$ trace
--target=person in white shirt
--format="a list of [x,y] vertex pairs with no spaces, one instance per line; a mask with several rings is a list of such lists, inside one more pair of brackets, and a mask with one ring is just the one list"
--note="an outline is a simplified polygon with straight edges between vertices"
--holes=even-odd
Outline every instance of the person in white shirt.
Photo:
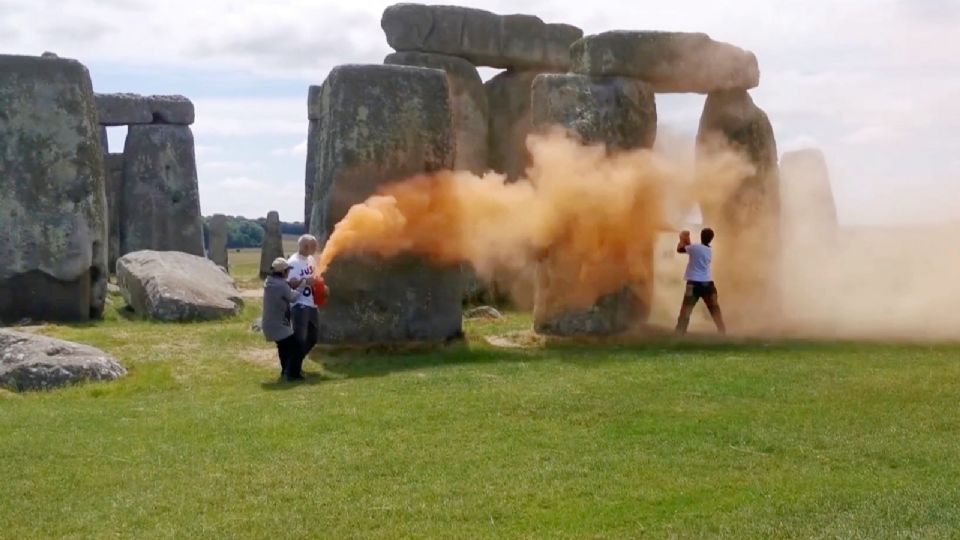
[[[291,309],[293,331],[302,348],[302,354],[305,359],[317,341],[319,324],[318,309],[312,297],[313,293],[311,287],[303,287],[300,292]],[[312,277],[316,271],[314,255],[319,247],[315,236],[305,234],[298,239],[298,252],[294,254],[287,260],[289,267],[288,280],[292,288],[298,288],[301,282]]]
[[689,255],[689,259],[684,278],[686,282],[685,292],[675,332],[680,336],[686,333],[692,311],[699,299],[703,299],[717,327],[719,333],[724,334],[726,330],[718,300],[718,293],[711,274],[712,251],[710,244],[713,240],[715,235],[713,230],[705,227],[701,232],[701,244],[692,244],[690,240],[690,231],[682,231],[676,252]]

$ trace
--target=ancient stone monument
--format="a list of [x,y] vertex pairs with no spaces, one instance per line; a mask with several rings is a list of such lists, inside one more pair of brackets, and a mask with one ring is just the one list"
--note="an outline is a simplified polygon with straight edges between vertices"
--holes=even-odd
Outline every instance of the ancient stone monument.
[[[533,80],[541,73],[564,72],[570,67],[569,46],[583,35],[581,29],[565,24],[548,24],[532,15],[499,15],[478,9],[450,6],[429,6],[413,4],[399,4],[385,9],[381,23],[390,46],[400,52],[387,57],[387,62],[438,68],[447,72],[454,96],[454,109],[458,148],[455,163],[457,168],[476,171],[492,169],[515,179],[522,176],[527,165],[526,136],[531,132],[530,111],[530,91]],[[475,65],[507,70],[486,83],[481,91]]]
[[210,244],[208,250],[208,257],[217,265],[225,269],[229,268],[228,262],[227,239],[227,220],[225,215],[219,214],[215,214],[211,219],[209,224]]
[[106,181],[91,80],[87,69],[77,61],[54,57],[0,56],[0,232],[0,321],[15,321],[25,318],[41,320],[84,320],[102,315],[107,283],[107,222]]
[[[653,147],[656,138],[657,118],[653,91],[648,84],[638,80],[616,77],[592,77],[574,74],[538,76],[532,85],[532,122],[535,129],[546,129],[560,125],[586,144],[603,144],[609,152]],[[552,246],[548,255],[539,263],[533,325],[538,333],[563,335],[584,334],[608,335],[624,331],[647,319],[653,294],[653,249],[655,238],[651,230],[645,238],[639,230],[633,240],[634,248],[651,255],[639,261],[623,252],[619,259],[606,261],[610,274],[625,276],[618,289],[609,291],[591,305],[576,306],[568,304],[569,292],[581,287],[576,281],[583,261],[562,241]],[[630,282],[630,276],[647,278]],[[630,267],[640,263],[639,269]]]
[[277,257],[281,257],[285,255],[283,250],[281,226],[278,212],[274,211],[270,211],[267,216],[266,220],[265,233],[261,249],[261,255],[259,269],[259,274],[262,279],[270,273],[271,264]]
[[96,94],[98,121],[103,126],[129,126],[122,157],[110,160],[111,167],[122,162],[122,172],[111,181],[116,182],[108,192],[111,213],[117,220],[109,226],[117,236],[117,250],[111,261],[127,253],[145,249],[177,251],[203,256],[202,220],[200,209],[193,135],[190,128],[195,116],[193,104],[183,96],[145,96],[125,94]]
[[106,190],[108,237],[108,267],[111,273],[115,272],[116,261],[120,256],[120,202],[122,198],[124,161],[122,153],[107,153],[104,157],[106,176]]
[[[310,89],[309,117],[322,119],[309,144],[313,149],[315,177],[310,232],[323,242],[352,205],[363,201],[384,183],[404,179],[414,174],[451,168],[455,160],[455,139],[449,87],[443,72],[432,69],[392,65],[348,65],[335,67],[321,87]],[[440,342],[461,336],[461,301],[462,291],[459,267],[441,268],[414,254],[387,259],[369,255],[346,256],[336,259],[324,275],[332,293],[320,316],[319,343],[335,346],[414,342]]]

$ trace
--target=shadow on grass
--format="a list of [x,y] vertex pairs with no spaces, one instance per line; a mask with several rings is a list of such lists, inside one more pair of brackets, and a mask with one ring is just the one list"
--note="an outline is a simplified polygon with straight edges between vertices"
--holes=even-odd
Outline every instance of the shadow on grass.
[[310,359],[324,366],[328,373],[335,374],[329,379],[379,377],[394,373],[425,369],[435,369],[452,366],[549,361],[558,361],[589,369],[613,362],[646,361],[671,363],[681,361],[677,354],[700,358],[715,356],[719,358],[738,353],[752,353],[763,352],[776,355],[820,351],[857,350],[874,346],[866,343],[835,343],[795,340],[769,340],[738,338],[722,338],[711,336],[694,336],[688,338],[658,337],[645,340],[619,342],[596,339],[549,342],[541,347],[521,348],[499,348],[475,344],[466,344],[428,352],[380,353],[347,353],[331,356],[315,352]]
[[284,381],[278,377],[274,381],[260,383],[261,388],[266,391],[286,391],[295,389],[304,386],[313,386],[321,384],[327,381],[337,380],[341,377],[334,377],[321,374],[304,371],[304,380],[291,382]]

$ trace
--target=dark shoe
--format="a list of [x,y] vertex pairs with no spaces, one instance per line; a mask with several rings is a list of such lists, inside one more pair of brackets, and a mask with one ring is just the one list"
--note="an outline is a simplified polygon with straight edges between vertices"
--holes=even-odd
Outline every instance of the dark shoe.
[[295,382],[304,381],[305,377],[301,374],[298,374],[294,375],[287,375],[285,380],[289,382]]

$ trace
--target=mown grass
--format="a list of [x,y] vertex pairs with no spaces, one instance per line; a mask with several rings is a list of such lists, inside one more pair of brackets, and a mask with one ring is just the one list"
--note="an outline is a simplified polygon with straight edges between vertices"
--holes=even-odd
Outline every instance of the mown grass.
[[960,377],[960,347],[797,343],[698,344],[663,341],[631,346],[552,346],[541,349],[493,349],[481,337],[527,328],[530,318],[514,314],[502,323],[468,322],[469,344],[430,354],[349,358],[325,369],[311,362],[306,385],[278,385],[272,346],[248,328],[259,309],[254,301],[236,320],[218,323],[162,325],[120,317],[113,309],[102,324],[44,327],[44,333],[103,347],[131,369],[124,380],[33,394],[0,393],[0,538],[191,537],[312,538],[485,537],[566,538],[705,537],[830,537],[853,538],[952,537],[960,527],[960,413],[956,408]]

